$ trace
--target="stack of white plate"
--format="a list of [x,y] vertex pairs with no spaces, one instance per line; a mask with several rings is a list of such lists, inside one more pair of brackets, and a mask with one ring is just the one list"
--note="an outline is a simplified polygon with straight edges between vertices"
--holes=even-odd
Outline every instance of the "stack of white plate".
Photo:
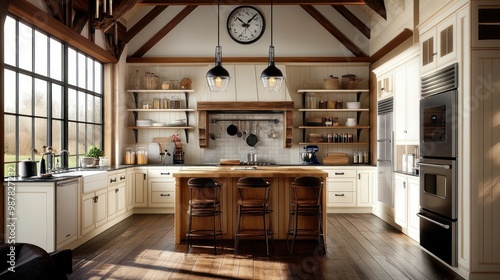
[[152,120],[150,119],[139,119],[137,120],[136,121],[136,125],[139,126],[152,126]]
[[185,126],[186,124],[186,120],[184,119],[178,119],[180,120],[175,120],[167,124],[167,126]]
[[166,124],[162,122],[154,122],[153,121],[152,126],[157,127],[161,127],[166,126]]

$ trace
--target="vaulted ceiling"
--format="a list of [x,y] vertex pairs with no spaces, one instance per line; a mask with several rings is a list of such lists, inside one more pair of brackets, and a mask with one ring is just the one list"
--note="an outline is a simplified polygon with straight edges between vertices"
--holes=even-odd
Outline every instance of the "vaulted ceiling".
[[[199,6],[206,5],[216,5],[217,1],[211,0],[91,0],[69,0],[65,1],[53,0],[42,0],[53,19],[61,23],[79,35],[87,25],[90,42],[94,40],[95,30],[102,30],[106,36],[106,50],[118,60],[126,44],[169,6],[185,6],[180,12],[146,42],[133,54],[131,58],[140,58],[173,29],[194,10]],[[299,6],[351,52],[355,57],[362,58],[369,57],[362,50],[314,7],[318,5],[327,5],[338,12],[364,36],[369,39],[372,30],[345,6],[352,5],[363,6],[365,10],[371,11],[385,20],[387,16],[384,0],[273,0],[273,5],[295,5]],[[127,29],[120,21],[126,14],[141,6],[154,6],[146,15],[133,26]],[[250,0],[237,2],[238,5],[269,5],[271,0]],[[236,5],[234,0],[221,0],[219,5]],[[12,1],[11,6],[23,6],[19,2],[25,2],[24,0]]]

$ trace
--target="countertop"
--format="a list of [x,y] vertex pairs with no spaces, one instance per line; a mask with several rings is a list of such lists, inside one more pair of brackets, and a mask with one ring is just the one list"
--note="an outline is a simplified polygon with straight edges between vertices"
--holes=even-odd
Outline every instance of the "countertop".
[[300,171],[300,176],[320,176],[325,177],[329,174],[321,170],[301,167],[279,166],[259,166],[255,167],[249,166],[218,166],[216,167],[194,167],[183,169],[173,174],[173,177],[179,178],[186,177],[195,177],[199,176],[206,177],[243,177],[247,176],[270,177],[280,176],[291,177],[296,177]]

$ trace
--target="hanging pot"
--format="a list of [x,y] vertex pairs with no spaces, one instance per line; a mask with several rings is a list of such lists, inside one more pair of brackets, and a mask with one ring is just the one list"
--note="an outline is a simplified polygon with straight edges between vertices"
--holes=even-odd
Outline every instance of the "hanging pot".
[[238,131],[238,127],[236,125],[232,124],[227,127],[227,131],[228,135],[233,136],[235,136],[236,135]]
[[252,147],[256,145],[258,143],[258,139],[257,135],[252,132],[251,133],[252,127],[251,123],[250,126],[250,134],[247,136],[246,141],[247,145],[248,145]]

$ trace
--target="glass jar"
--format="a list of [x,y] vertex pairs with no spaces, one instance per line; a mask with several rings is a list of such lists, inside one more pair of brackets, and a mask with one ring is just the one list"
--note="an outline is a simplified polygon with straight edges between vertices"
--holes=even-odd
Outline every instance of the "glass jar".
[[309,109],[317,109],[319,104],[319,97],[315,94],[317,93],[307,93],[306,98],[306,108]]
[[136,162],[136,147],[132,145],[130,146],[128,146],[125,151],[125,164],[130,165],[134,165]]
[[160,109],[160,100],[162,99],[158,98],[153,98],[153,109]]
[[136,152],[137,158],[137,164],[140,165],[146,165],[148,162],[148,148],[145,146],[140,145],[142,146],[137,146]]

